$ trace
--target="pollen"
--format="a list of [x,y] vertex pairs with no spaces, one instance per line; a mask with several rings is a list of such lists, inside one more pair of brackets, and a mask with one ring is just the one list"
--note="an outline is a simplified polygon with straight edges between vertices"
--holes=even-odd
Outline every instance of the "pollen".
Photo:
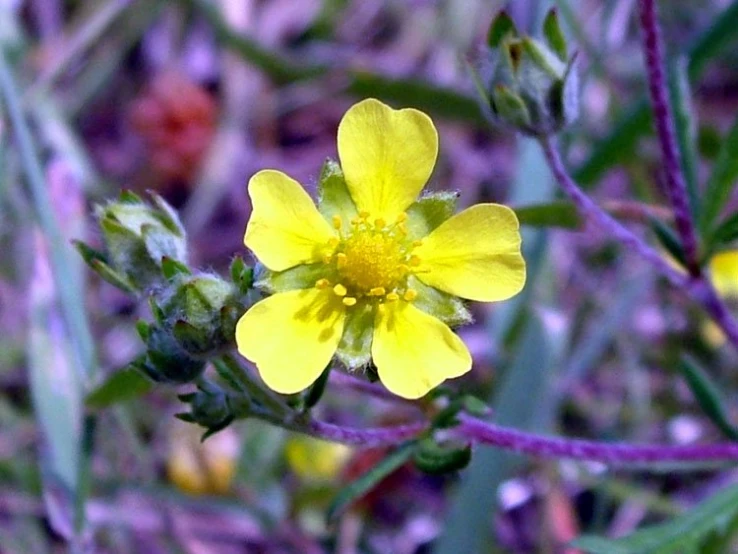
[[328,279],[323,278],[318,280],[317,280],[315,284],[315,287],[319,289],[327,289],[330,285],[330,283]]
[[353,297],[345,297],[341,300],[344,305],[349,307],[357,304],[357,299]]
[[340,215],[334,215],[332,218],[332,224],[335,230],[340,230],[342,226],[342,219]]
[[341,297],[346,296],[348,292],[346,287],[343,285],[339,283],[334,286],[333,289],[334,294]]
[[416,299],[418,295],[417,291],[413,289],[407,289],[403,295],[403,299],[408,302],[410,302]]

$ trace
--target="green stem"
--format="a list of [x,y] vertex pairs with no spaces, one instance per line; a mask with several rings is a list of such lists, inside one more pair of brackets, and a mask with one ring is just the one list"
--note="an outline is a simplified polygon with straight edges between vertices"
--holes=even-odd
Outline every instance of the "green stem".
[[218,359],[213,362],[216,366],[219,372],[227,375],[228,380],[238,387],[238,392],[245,394],[251,399],[254,400],[263,406],[269,414],[275,416],[275,421],[285,420],[289,418],[292,411],[285,403],[254,381],[249,374],[237,360],[231,354],[227,354]]

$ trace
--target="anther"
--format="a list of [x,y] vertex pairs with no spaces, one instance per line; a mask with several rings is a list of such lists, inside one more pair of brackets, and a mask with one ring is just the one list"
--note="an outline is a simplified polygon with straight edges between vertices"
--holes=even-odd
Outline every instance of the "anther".
[[336,230],[340,230],[342,226],[342,220],[340,215],[334,215],[332,218],[332,224],[333,226]]
[[388,293],[385,298],[389,302],[393,302],[399,300],[399,298],[400,298],[398,294],[394,292],[390,292],[392,293]]
[[421,240],[416,240],[412,242],[412,246],[414,247],[418,247],[422,245],[423,243],[423,241]]
[[332,256],[331,254],[327,254],[323,256],[323,262],[326,264],[330,264],[332,260]]
[[357,299],[353,297],[345,297],[342,299],[342,303],[346,306],[353,306],[357,303]]
[[345,253],[337,253],[336,256],[336,263],[338,268],[341,268],[345,266],[347,262],[347,257]]
[[384,296],[386,292],[386,291],[384,287],[376,287],[371,289],[370,288],[369,295],[374,296]]
[[413,289],[407,289],[403,295],[403,299],[406,301],[410,302],[416,299],[418,295],[417,291]]
[[403,212],[404,213],[399,214],[396,220],[396,223],[401,223],[405,222],[408,218],[408,217],[407,213]]
[[415,255],[412,255],[409,260],[410,267],[411,266],[416,267],[420,265],[421,261],[419,257]]
[[329,247],[333,248],[337,247],[340,241],[338,238],[334,237],[330,239],[329,239],[328,243]]
[[377,229],[381,229],[385,227],[386,226],[386,222],[385,220],[381,218],[377,218],[375,221],[375,226]]
[[319,289],[325,289],[329,287],[330,286],[330,282],[329,280],[325,278],[320,278],[322,279],[317,280],[315,284],[315,287]]
[[369,218],[370,214],[370,213],[366,211],[362,211],[358,213],[360,219],[365,220]]
[[333,288],[333,291],[336,295],[341,297],[346,296],[347,292],[348,292],[345,286],[339,283],[340,284],[336,284]]

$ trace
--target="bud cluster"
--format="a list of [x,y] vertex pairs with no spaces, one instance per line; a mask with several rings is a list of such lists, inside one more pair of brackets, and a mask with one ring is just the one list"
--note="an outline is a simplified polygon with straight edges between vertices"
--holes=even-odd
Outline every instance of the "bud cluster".
[[518,33],[514,23],[506,12],[500,12],[490,26],[485,54],[478,77],[479,85],[489,109],[493,121],[532,136],[546,136],[557,132],[575,120],[578,114],[578,79],[575,66],[576,54],[569,54],[567,42],[561,30],[556,12],[553,8],[545,18],[542,41]]

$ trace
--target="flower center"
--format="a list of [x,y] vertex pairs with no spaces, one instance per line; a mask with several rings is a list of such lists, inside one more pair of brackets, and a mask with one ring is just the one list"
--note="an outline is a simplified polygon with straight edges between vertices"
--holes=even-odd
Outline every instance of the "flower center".
[[335,294],[343,298],[343,303],[348,306],[353,306],[359,301],[371,301],[377,303],[391,302],[402,298],[407,301],[411,301],[418,295],[414,290],[407,288],[407,277],[419,263],[419,259],[411,252],[420,243],[408,241],[404,223],[407,217],[403,212],[394,223],[389,225],[382,219],[370,221],[369,214],[363,212],[351,221],[348,229],[343,229],[343,222],[339,216],[334,216],[333,223],[341,238],[332,239],[328,246],[332,253],[325,256],[324,262],[334,267],[335,283],[328,279],[321,279],[315,284],[319,288],[332,287]]

